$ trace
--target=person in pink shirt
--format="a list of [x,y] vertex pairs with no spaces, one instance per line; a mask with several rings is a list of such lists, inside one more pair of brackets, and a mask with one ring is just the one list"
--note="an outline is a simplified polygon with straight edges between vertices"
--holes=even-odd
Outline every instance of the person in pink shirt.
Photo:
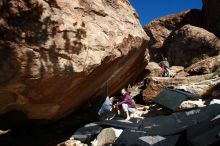
[[126,120],[129,120],[130,118],[129,112],[132,113],[134,113],[136,109],[135,103],[134,102],[129,92],[124,89],[122,89],[121,92],[123,96],[122,99],[122,101],[116,104],[115,107],[119,109],[119,108],[123,108],[122,109],[126,114]]

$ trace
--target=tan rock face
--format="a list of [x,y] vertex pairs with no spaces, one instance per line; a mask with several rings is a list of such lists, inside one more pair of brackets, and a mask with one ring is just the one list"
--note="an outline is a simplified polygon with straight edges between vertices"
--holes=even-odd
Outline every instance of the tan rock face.
[[204,29],[197,27],[189,25],[185,25],[174,33],[168,38],[166,42],[165,47],[167,51],[167,55],[168,59],[171,64],[172,65],[187,66],[191,65],[194,61],[199,59],[203,56],[211,56],[218,55],[220,51],[220,39],[214,35],[215,34],[209,32]]
[[[177,14],[170,15],[163,17],[157,19],[146,25],[144,28],[146,32],[150,38],[149,46],[149,50],[151,57],[152,61],[156,61],[157,62],[161,61],[163,57],[170,56],[167,53],[167,49],[169,50],[170,47],[180,47],[178,51],[182,51],[181,45],[189,47],[192,53],[197,52],[201,53],[196,56],[199,57],[203,51],[202,46],[204,46],[208,49],[215,47],[216,42],[220,35],[220,15],[219,10],[220,2],[217,0],[203,0],[203,11],[197,10],[190,10]],[[207,32],[198,32],[198,30],[181,30],[184,25],[189,25],[204,28]],[[177,37],[175,41],[182,41],[182,44],[177,44],[171,45],[175,42],[171,41],[175,36],[177,31],[185,32],[181,37]],[[177,64],[171,64],[173,65],[182,65],[187,66],[185,62],[181,64],[182,60],[177,62]],[[217,36],[213,37],[209,34],[206,33],[209,31]],[[195,38],[190,42],[191,34]],[[191,56],[189,54],[181,54],[183,55],[187,55],[183,57]],[[207,41],[211,42],[207,47]],[[201,41],[195,42],[196,39]],[[175,53],[175,50],[170,51]],[[218,38],[215,37],[218,36]]]
[[185,71],[189,73],[190,74],[206,74],[214,72],[219,68],[220,68],[220,55],[213,57],[206,58],[208,59],[203,60],[191,65],[191,66],[185,69]]
[[168,69],[176,76],[177,76],[181,73],[184,72],[184,67],[180,66],[172,66]]
[[218,77],[213,79],[207,80],[206,80],[199,82],[187,84],[181,86],[175,87],[178,89],[182,89],[191,93],[193,93],[197,95],[204,96],[208,95],[209,94],[210,96],[210,91],[218,84],[220,83],[220,77]]
[[1,1],[0,6],[1,15],[0,20],[0,100],[1,105],[0,109],[0,113],[4,113],[10,110],[17,110],[25,112],[29,118],[36,119],[58,119],[77,109],[92,96],[101,95],[103,86],[108,79],[110,94],[114,93],[136,77],[144,68],[143,64],[146,40],[148,39],[139,22],[136,13],[127,0],[116,0],[112,1],[106,0],[32,0],[28,1],[22,0],[11,0],[9,1]]
[[219,38],[220,36],[220,8],[219,10],[220,5],[220,1],[218,0],[203,0],[203,6],[204,22],[204,27],[208,30],[212,32],[218,36]]
[[[200,92],[199,86],[202,85],[200,86],[204,85],[204,90],[202,89],[200,90],[205,91],[198,95],[203,95],[208,92],[206,91],[211,91],[211,90],[216,83],[219,82],[219,78],[216,78],[215,79],[216,74],[208,74],[206,75],[197,76],[181,77],[170,78],[168,77],[151,77],[146,80],[147,84],[147,88],[143,91],[143,98],[145,102],[148,102],[153,100],[160,92],[163,89],[171,87],[173,88],[178,86],[185,87],[189,90],[192,89],[192,90],[194,89],[193,87],[198,84],[197,89],[194,90]],[[215,78],[214,80],[213,85],[211,79],[212,79]],[[206,87],[205,83],[209,83]],[[189,86],[192,88],[187,88]],[[193,91],[192,93],[194,93]]]
[[190,24],[196,26],[201,26],[202,22],[202,12],[199,10],[192,9],[194,10],[190,10],[177,14],[170,15],[159,18],[155,20],[144,26],[144,28],[146,32],[150,38],[149,47],[150,54],[152,59],[157,61],[160,60],[161,60],[161,54],[163,54],[166,52],[165,51],[162,47],[165,41],[173,31],[177,30],[183,26],[187,24]]

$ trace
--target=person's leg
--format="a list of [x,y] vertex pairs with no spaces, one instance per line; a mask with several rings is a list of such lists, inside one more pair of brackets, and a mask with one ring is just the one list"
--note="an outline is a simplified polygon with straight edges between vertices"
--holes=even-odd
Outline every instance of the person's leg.
[[135,114],[134,116],[136,109],[134,108],[128,108],[128,110],[131,114],[130,118],[131,117],[135,117]]
[[122,104],[123,111],[126,113],[126,120],[129,120],[130,118],[128,110],[128,105],[126,104]]
[[165,67],[165,77],[169,77],[169,71],[167,67]]

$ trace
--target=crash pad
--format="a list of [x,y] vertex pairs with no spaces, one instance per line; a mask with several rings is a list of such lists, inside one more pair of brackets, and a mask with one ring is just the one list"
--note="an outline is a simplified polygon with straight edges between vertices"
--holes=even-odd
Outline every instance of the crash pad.
[[220,134],[219,136],[220,128],[220,119],[217,119],[213,121],[208,120],[196,125],[191,127],[186,130],[187,138],[187,140],[190,146],[207,146],[215,143],[218,142],[220,143]]
[[195,121],[195,123],[199,123],[206,120],[210,120],[219,114],[220,114],[220,104],[213,104],[211,105],[210,105],[203,107],[192,110],[187,111],[185,112],[181,112],[173,113],[173,114],[179,122],[180,121]]
[[98,123],[100,124],[100,125],[104,127],[112,127],[122,129],[137,129],[135,130],[139,129],[140,126],[142,122],[142,118],[133,118],[128,121],[123,119],[105,120]]
[[181,135],[177,135],[167,136],[166,137],[158,135],[153,136],[149,136],[147,132],[143,131],[133,130],[125,129],[127,130],[124,130],[117,140],[115,142],[113,145],[114,146],[152,146],[150,145],[157,146],[175,146],[180,136]]
[[214,105],[210,105],[205,107],[194,109],[196,110],[191,110],[186,112],[182,112],[174,113],[170,115],[166,116],[160,116],[148,118],[143,119],[142,123],[139,130],[145,131],[150,135],[171,135],[182,132],[183,131],[192,126],[207,120],[211,120],[220,113],[220,105],[216,104]]
[[76,140],[80,140],[82,142],[88,142],[92,140],[100,133],[103,128],[97,123],[91,123],[89,124],[88,124],[78,129],[71,137],[72,138]]
[[154,102],[167,108],[173,111],[176,111],[183,101],[188,100],[186,99],[193,100],[197,100],[201,98],[202,97],[192,94],[192,93],[181,90],[175,89],[165,89],[163,90],[155,97]]
[[188,127],[192,126],[195,123],[192,121],[188,121],[178,122],[176,118],[172,115],[168,115],[170,116],[161,116],[149,118],[145,118],[142,122],[142,124],[140,128],[140,130],[145,131],[149,134],[147,135],[171,135],[182,132],[183,131]]

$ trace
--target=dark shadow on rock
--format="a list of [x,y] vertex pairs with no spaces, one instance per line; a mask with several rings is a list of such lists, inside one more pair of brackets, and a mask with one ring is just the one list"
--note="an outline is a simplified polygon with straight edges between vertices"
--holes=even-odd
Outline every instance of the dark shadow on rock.
[[[83,29],[77,29],[76,32],[72,31],[67,31],[67,30],[63,32],[63,37],[65,41],[65,47],[66,51],[72,54],[77,54],[77,55],[83,50],[81,49],[85,49],[86,48],[84,44],[82,44],[82,39],[86,37],[86,31]],[[76,40],[71,41],[70,36],[69,36],[71,33],[74,34],[74,35],[76,39]]]
[[27,119],[27,115],[24,113],[20,111],[11,111],[4,114],[1,114],[0,117],[0,127],[1,131],[3,128],[4,130],[18,128],[26,125]]
[[5,130],[10,129],[12,130],[8,133],[4,135],[0,136],[0,145],[9,146],[54,146],[64,141],[68,140],[75,131],[79,128],[84,125],[92,122],[97,121],[97,111],[92,108],[87,104],[85,104],[84,107],[77,111],[62,119],[57,121],[43,120],[33,120],[27,119],[27,117],[24,113],[16,111],[12,111],[0,116],[0,130]]
[[0,84],[6,83],[8,81],[12,78],[15,73],[14,69],[14,65],[13,65],[9,62],[8,61],[10,58],[10,54],[12,53],[12,49],[6,45],[5,44],[1,44],[0,42],[1,47],[0,48]]

